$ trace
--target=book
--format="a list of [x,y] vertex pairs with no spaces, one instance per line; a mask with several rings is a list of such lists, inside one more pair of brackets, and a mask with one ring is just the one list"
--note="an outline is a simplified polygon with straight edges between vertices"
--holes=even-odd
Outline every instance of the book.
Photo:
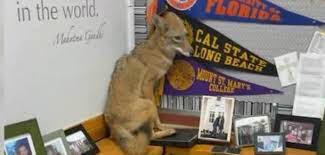
[[198,130],[196,129],[176,129],[176,133],[175,134],[164,138],[153,140],[151,141],[151,145],[166,146],[183,147],[192,147],[196,144],[198,135]]
[[220,146],[217,145],[212,148],[212,152],[218,154],[234,155],[240,155],[240,148],[238,147]]

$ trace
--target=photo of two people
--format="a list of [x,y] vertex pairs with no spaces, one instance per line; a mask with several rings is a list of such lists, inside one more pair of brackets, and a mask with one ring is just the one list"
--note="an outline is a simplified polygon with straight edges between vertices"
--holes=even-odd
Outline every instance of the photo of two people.
[[216,141],[230,141],[230,137],[232,122],[233,113],[234,105],[234,99],[232,98],[214,97],[208,96],[204,96],[202,100],[203,100],[203,104],[202,105],[200,121],[199,134],[199,139],[202,139]]
[[205,129],[204,128],[201,132],[201,137],[212,138],[222,139],[226,140],[227,136],[227,135],[224,131],[225,120],[224,113],[225,112],[218,112],[210,111],[209,114],[209,124],[212,124],[213,130]]
[[225,119],[224,117],[224,113],[222,112],[218,112],[218,115],[215,119],[213,123],[213,129],[212,134],[216,136],[216,135],[224,133],[223,132]]

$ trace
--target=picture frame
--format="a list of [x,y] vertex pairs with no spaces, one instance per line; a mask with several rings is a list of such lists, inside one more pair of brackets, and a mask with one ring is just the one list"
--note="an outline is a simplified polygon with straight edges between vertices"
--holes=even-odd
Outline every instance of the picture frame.
[[282,132],[284,133],[284,137],[286,141],[286,146],[289,147],[308,150],[315,151],[317,150],[318,146],[317,147],[318,144],[321,121],[319,118],[314,118],[298,116],[286,115],[278,114],[276,118],[275,131],[276,132]]
[[43,136],[44,145],[47,152],[47,154],[53,154],[68,155],[72,155],[71,151],[70,150],[69,145],[66,139],[64,131],[61,129],[56,131],[55,131]]
[[46,153],[43,141],[37,120],[35,119],[36,118],[32,119],[16,123],[4,126],[4,140],[5,138],[4,144],[5,154],[8,155],[13,155],[17,154],[21,152],[27,153],[32,155],[45,154],[47,154]]
[[198,138],[199,140],[217,142],[230,142],[232,125],[234,107],[235,99],[233,98],[220,97],[210,96],[203,96],[202,99],[202,105],[201,112],[199,129]]
[[64,131],[65,132],[65,136],[72,154],[93,155],[96,154],[100,151],[99,150],[95,143],[91,138],[87,132],[81,124]]
[[254,136],[255,134],[264,133],[270,133],[271,131],[271,123],[270,118],[268,115],[265,115],[261,116],[256,116],[241,118],[235,119],[234,124],[235,133],[236,141],[237,146],[242,147],[249,146],[253,146],[254,144]]
[[282,133],[277,133],[273,132],[271,133],[267,133],[255,134],[254,142],[255,148],[254,147],[255,153],[255,155],[284,155],[285,153],[286,146],[286,142],[284,138],[284,134]]

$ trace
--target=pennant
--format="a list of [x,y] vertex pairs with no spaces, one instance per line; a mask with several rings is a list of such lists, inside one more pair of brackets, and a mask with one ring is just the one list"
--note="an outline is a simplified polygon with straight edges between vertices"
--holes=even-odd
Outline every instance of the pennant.
[[167,4],[174,9],[186,14],[194,18],[201,19],[208,19],[228,21],[241,22],[254,23],[267,24],[290,25],[315,25],[320,26],[325,24],[325,23],[314,19],[291,12],[267,0],[158,0],[158,13]]
[[221,33],[206,25],[200,22],[185,15],[178,13],[179,17],[180,17],[184,20],[184,24],[188,32],[188,38],[194,50],[192,57],[201,62],[212,66],[235,70],[265,75],[273,76],[277,76],[277,70],[275,65],[262,58],[251,52],[237,43],[227,37]]
[[170,69],[167,74],[164,86],[163,94],[168,95],[180,96],[191,95],[207,95],[216,96],[239,95],[250,95],[273,94],[279,94],[283,92],[248,82],[231,77],[222,73],[218,72],[207,66],[203,66],[203,65],[197,62],[192,58],[176,57],[174,61],[174,65]]

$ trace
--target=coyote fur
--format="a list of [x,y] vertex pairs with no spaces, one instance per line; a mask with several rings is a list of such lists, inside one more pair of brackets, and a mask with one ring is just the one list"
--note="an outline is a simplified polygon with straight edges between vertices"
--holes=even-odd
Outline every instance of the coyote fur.
[[113,73],[111,79],[108,92],[108,99],[105,111],[105,119],[111,130],[111,134],[123,152],[127,155],[145,155],[147,147],[151,139],[160,138],[174,134],[175,130],[167,127],[160,122],[155,102],[154,91],[157,83],[167,72],[173,63],[173,59],[177,53],[187,56],[189,56],[193,49],[186,37],[187,33],[186,29],[181,19],[175,14],[171,12],[165,12],[162,16],[154,15],[152,21],[153,29],[147,40],[143,44],[139,45],[129,54],[122,56],[117,62]]

